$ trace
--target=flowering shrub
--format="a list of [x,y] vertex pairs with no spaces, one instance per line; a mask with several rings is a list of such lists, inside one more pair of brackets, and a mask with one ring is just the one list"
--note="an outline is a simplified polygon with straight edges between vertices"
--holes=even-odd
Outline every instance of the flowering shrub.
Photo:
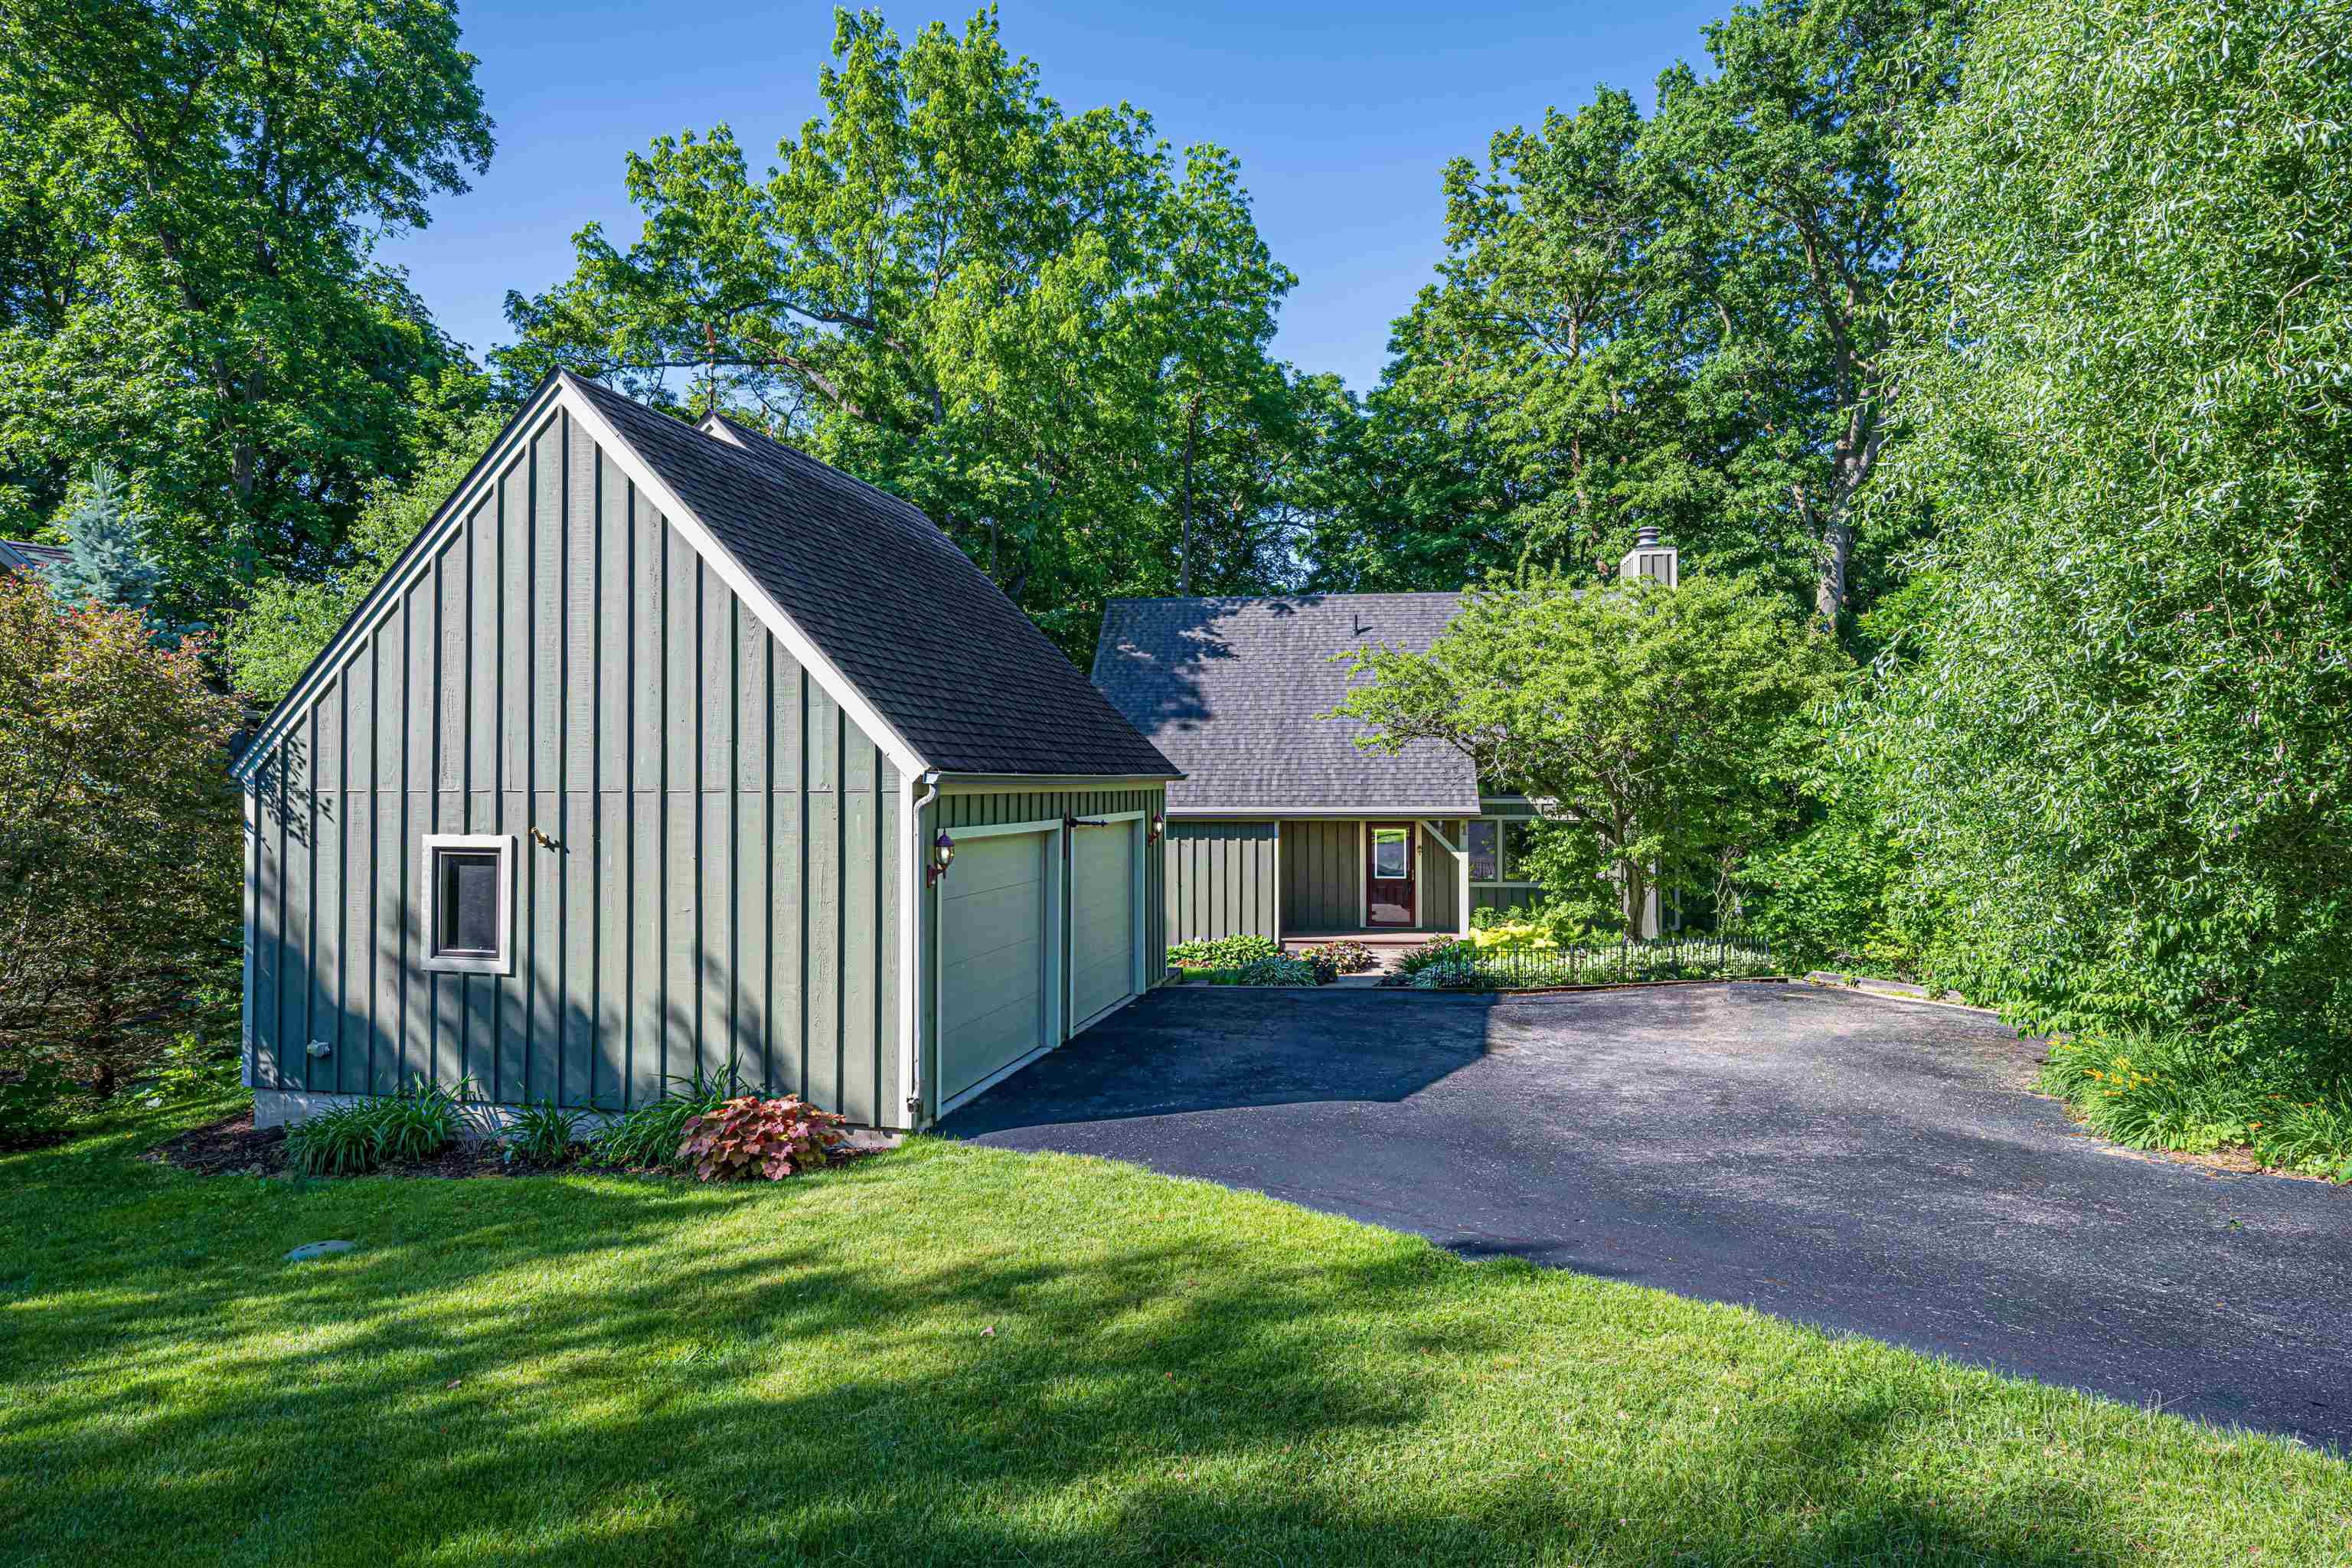
[[692,1116],[683,1125],[677,1158],[704,1181],[761,1178],[778,1181],[796,1171],[824,1164],[843,1139],[844,1116],[809,1106],[794,1095],[769,1100],[747,1095],[725,1100],[710,1110]]
[[1175,944],[1167,950],[1168,963],[1175,967],[1220,969],[1235,968],[1259,960],[1279,958],[1282,952],[1277,943],[1265,936],[1242,934],[1212,940],[1200,940]]
[[1296,956],[1308,964],[1317,984],[1328,984],[1337,980],[1340,972],[1337,960],[1331,956],[1328,949],[1318,947],[1307,949]]
[[1326,944],[1315,950],[1315,953],[1328,959],[1333,965],[1336,973],[1359,973],[1377,968],[1378,961],[1372,951],[1360,942],[1342,941]]

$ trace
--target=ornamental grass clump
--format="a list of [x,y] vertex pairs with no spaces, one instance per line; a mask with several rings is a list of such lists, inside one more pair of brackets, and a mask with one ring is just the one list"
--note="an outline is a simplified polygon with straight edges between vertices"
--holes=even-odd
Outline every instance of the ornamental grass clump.
[[769,1100],[745,1094],[687,1120],[676,1157],[704,1182],[755,1178],[780,1180],[796,1172],[824,1165],[845,1136],[839,1131],[846,1118],[808,1105],[794,1095]]

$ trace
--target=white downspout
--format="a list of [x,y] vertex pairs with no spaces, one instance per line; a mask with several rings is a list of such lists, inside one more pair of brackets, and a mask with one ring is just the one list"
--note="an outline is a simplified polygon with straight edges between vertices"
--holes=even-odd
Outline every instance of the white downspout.
[[906,1125],[918,1126],[923,1104],[919,1040],[922,995],[922,938],[928,905],[924,872],[928,858],[921,814],[939,796],[940,773],[933,770],[905,776],[906,846],[901,872],[901,916],[899,1013]]

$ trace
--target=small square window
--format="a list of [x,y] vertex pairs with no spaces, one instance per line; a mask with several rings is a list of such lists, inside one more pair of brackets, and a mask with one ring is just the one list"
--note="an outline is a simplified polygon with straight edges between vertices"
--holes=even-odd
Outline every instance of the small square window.
[[512,890],[512,837],[501,836],[429,836],[425,841],[424,874],[424,966],[430,970],[458,973],[509,973]]

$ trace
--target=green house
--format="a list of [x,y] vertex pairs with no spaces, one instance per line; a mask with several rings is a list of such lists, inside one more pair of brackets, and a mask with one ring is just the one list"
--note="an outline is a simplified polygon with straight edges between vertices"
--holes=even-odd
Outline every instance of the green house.
[[[1391,756],[1359,747],[1360,723],[1329,716],[1349,686],[1348,653],[1372,645],[1426,652],[1461,608],[1458,592],[1129,599],[1109,605],[1093,663],[1094,683],[1183,773],[1168,786],[1163,910],[1171,942],[1252,933],[1296,946],[1335,938],[1404,945],[1441,933],[1466,933],[1475,910],[1528,903],[1540,889],[1517,862],[1536,806],[1525,798],[1484,787],[1465,756],[1436,742],[1417,742]],[[1677,583],[1678,553],[1647,529],[1620,573]],[[1654,895],[1643,934],[1656,934],[1659,916]]]
[[1165,978],[1160,837],[1172,767],[929,520],[906,503],[724,417],[690,426],[562,373],[545,383],[259,730],[234,766],[246,797],[244,1063],[261,1126],[424,1078],[470,1086],[491,1107],[541,1102],[621,1110],[699,1073],[806,1099],[874,1128],[917,1128],[1076,1034]]

